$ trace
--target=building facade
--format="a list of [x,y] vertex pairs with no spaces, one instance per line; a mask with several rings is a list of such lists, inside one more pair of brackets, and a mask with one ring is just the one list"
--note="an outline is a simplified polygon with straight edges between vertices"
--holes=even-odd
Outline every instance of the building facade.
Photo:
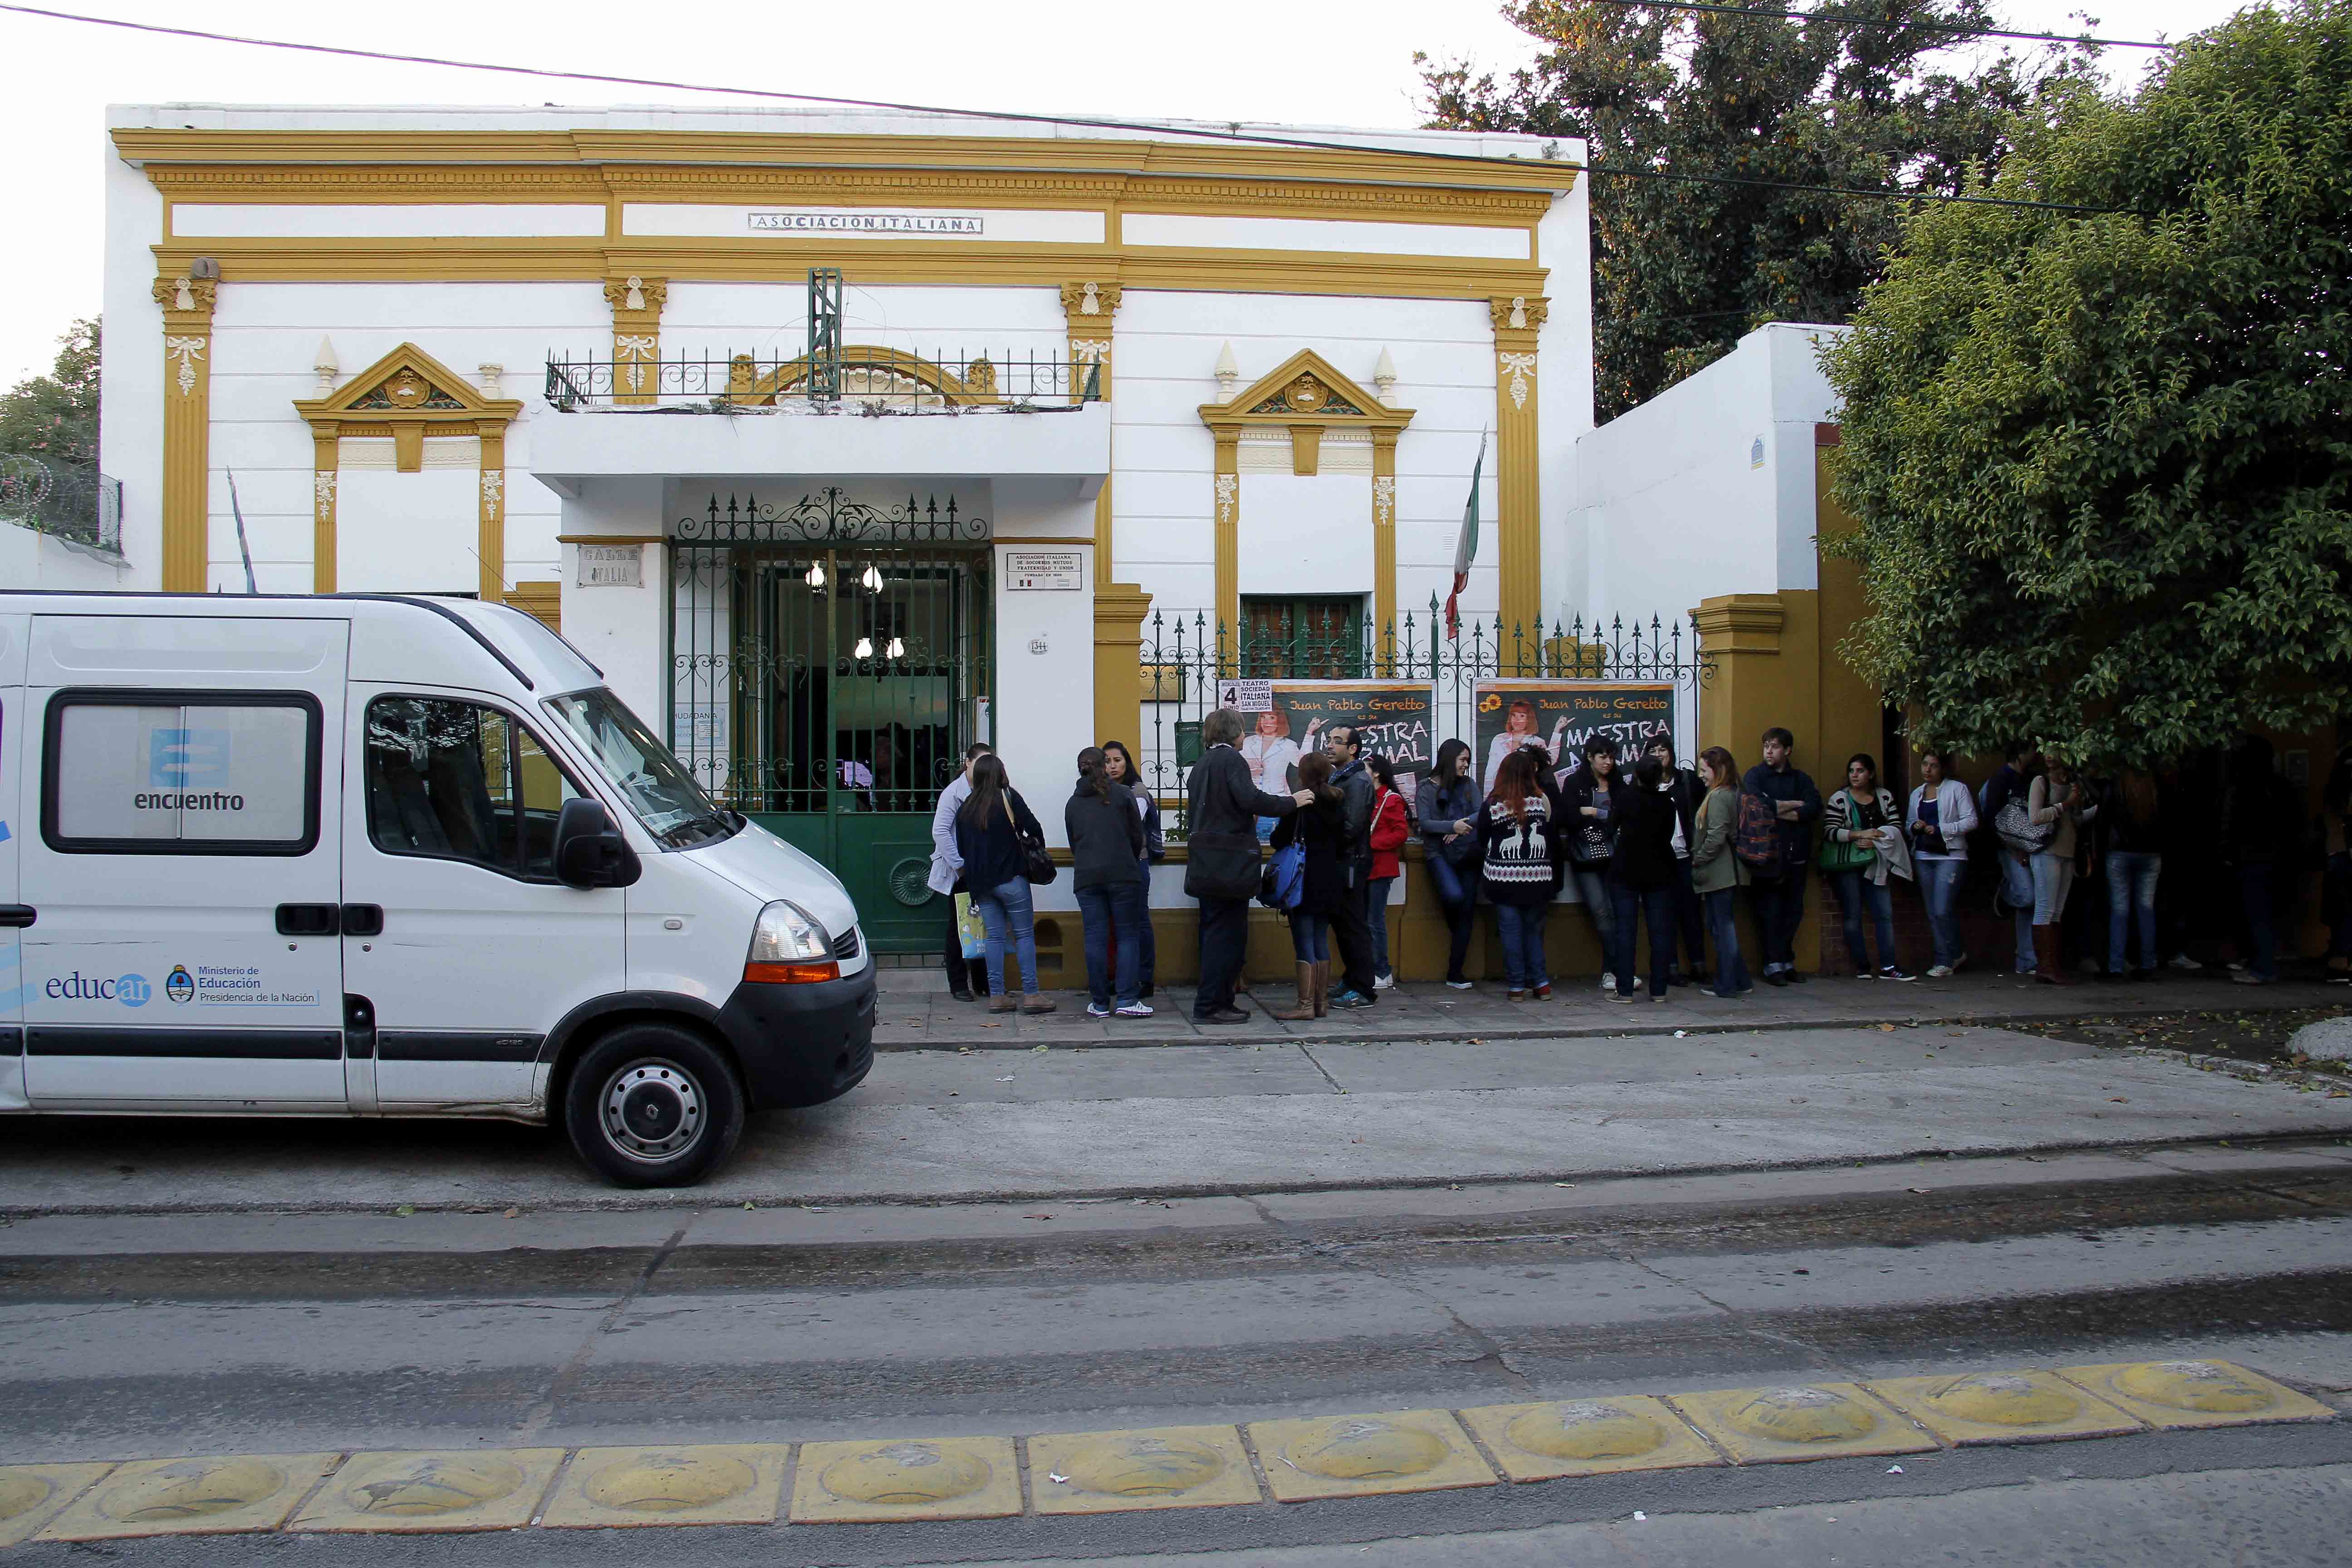
[[[798,111],[276,110],[175,106],[116,110],[110,132],[103,447],[123,488],[124,585],[195,591],[460,593],[504,600],[558,626],[711,786],[840,868],[885,942],[920,946],[937,923],[914,879],[934,793],[965,742],[992,738],[1056,839],[1072,754],[1098,738],[1129,738],[1169,787],[1202,672],[1302,677],[1400,673],[1381,649],[1430,648],[1482,439],[1484,535],[1462,611],[1525,638],[1584,604],[1565,540],[1579,436],[1591,426],[1588,216],[1580,143],[1524,137],[1168,125],[1163,131]],[[1320,653],[1242,665],[1248,642],[1370,649],[1343,668]],[[1172,636],[1208,654],[1187,670],[1148,656]]]

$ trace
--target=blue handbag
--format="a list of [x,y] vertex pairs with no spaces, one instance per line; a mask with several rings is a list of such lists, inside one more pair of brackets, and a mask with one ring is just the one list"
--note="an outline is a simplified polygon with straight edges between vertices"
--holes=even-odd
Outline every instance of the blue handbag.
[[1276,910],[1288,911],[1297,908],[1303,897],[1304,877],[1304,848],[1295,840],[1275,853],[1264,870],[1259,898],[1261,902]]

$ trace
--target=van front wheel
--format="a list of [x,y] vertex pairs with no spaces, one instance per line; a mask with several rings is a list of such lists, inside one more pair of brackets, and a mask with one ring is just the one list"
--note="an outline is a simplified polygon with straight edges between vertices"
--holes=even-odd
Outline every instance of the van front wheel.
[[565,1127],[578,1153],[615,1184],[635,1187],[684,1186],[698,1183],[726,1159],[740,1137],[744,1121],[744,1097],[734,1070],[720,1053],[691,1033],[661,1024],[632,1024],[616,1030],[589,1048],[571,1074],[565,1098]]

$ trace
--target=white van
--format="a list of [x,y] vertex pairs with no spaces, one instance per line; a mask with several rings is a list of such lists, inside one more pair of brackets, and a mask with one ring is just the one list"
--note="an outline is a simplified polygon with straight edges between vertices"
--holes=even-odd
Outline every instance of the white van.
[[713,802],[574,648],[530,617],[500,605],[387,595],[294,597],[0,593],[0,1112],[560,1117],[580,1155],[614,1182],[640,1187],[693,1183],[725,1159],[751,1109],[818,1104],[855,1088],[871,1067],[876,978],[843,884],[803,853]]

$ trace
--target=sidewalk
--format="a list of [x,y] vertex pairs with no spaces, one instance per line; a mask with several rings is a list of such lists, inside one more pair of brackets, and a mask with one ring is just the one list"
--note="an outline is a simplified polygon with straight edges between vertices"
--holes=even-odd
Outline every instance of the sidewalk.
[[1045,1016],[989,1014],[984,1001],[959,1002],[949,996],[940,970],[883,970],[877,1047],[885,1051],[950,1047],[1032,1049],[1041,1044],[1108,1047],[1210,1044],[1246,1045],[1325,1039],[1391,1042],[1575,1038],[1674,1034],[1678,1031],[1810,1028],[1918,1022],[2004,1023],[2201,1010],[2246,1011],[2352,1005],[2352,988],[2297,980],[2260,986],[2234,984],[2219,967],[2191,973],[2168,971],[2155,983],[2102,983],[2086,977],[2073,987],[2054,987],[1993,973],[1900,983],[1835,975],[1780,989],[1759,984],[1752,994],[1727,1002],[1696,987],[1675,987],[1664,1002],[1617,1003],[1598,991],[1592,977],[1560,983],[1549,1001],[1509,1002],[1498,982],[1460,993],[1433,983],[1405,984],[1379,994],[1378,1005],[1306,1023],[1285,1023],[1270,1016],[1294,1000],[1289,985],[1265,984],[1236,1003],[1252,1016],[1244,1026],[1199,1026],[1191,1019],[1193,988],[1178,985],[1153,996],[1154,1016],[1139,1020],[1088,1018],[1084,991],[1054,991],[1059,1010]]

